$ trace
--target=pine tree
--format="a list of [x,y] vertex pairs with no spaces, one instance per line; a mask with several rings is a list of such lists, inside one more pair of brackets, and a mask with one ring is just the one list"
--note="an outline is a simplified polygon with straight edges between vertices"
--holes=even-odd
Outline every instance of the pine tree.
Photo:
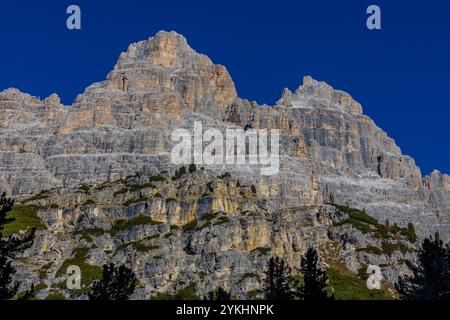
[[432,237],[424,239],[421,247],[418,253],[418,264],[410,266],[413,275],[407,275],[400,278],[395,286],[402,299],[407,300],[450,300],[450,248],[449,244],[445,245],[439,238],[437,233],[434,238]]
[[221,287],[220,286],[217,290],[213,291],[208,294],[208,300],[221,301],[226,301],[231,300],[231,294],[225,290]]
[[2,232],[5,225],[14,220],[7,217],[7,215],[12,209],[14,204],[13,200],[6,197],[6,192],[0,195],[0,300],[4,300],[9,299],[15,296],[18,290],[19,284],[17,283],[13,283],[13,275],[15,274],[15,270],[11,264],[11,259],[13,259],[19,254],[31,246],[34,238],[35,229],[32,229],[29,234],[22,238],[11,235],[7,238],[3,238]]
[[385,222],[385,228],[389,231],[391,229],[391,225],[389,219],[386,219]]
[[91,292],[89,295],[90,300],[117,300],[119,301],[128,300],[133,293],[135,289],[137,281],[136,277],[132,270],[123,265],[117,268],[114,264],[110,263],[103,266],[102,279],[95,282]]
[[191,164],[189,167],[188,171],[192,174],[192,173],[196,172],[197,169],[195,164]]
[[334,296],[328,296],[326,289],[328,279],[325,272],[321,270],[318,264],[318,255],[317,251],[313,248],[309,248],[304,256],[301,260],[301,270],[303,274],[303,283],[297,291],[297,295],[300,299],[307,300],[327,300],[334,299]]
[[291,286],[291,270],[289,266],[285,262],[285,261],[278,257],[272,258],[268,261],[267,268],[265,272],[265,284],[263,290],[266,300],[289,300],[293,298]]

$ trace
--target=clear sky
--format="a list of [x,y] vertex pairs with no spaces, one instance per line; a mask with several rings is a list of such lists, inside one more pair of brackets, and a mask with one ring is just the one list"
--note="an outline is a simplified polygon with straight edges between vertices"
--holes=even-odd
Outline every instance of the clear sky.
[[[272,105],[278,98],[283,88],[297,89],[304,74],[327,82],[336,88],[348,92],[363,105],[364,111],[398,143],[404,153],[414,157],[425,175],[435,168],[450,174],[450,40],[450,0],[411,1],[319,0],[266,1],[224,0],[195,1],[191,0],[151,1],[126,0],[120,1],[67,0],[49,1],[1,1],[0,8],[0,90],[13,87],[43,98],[56,91],[67,105],[91,83],[102,80],[113,67],[119,54],[132,42],[146,39],[160,30],[176,31],[186,36],[191,46],[199,52],[207,54],[216,63],[225,65],[231,74],[241,97]],[[70,32],[66,27],[66,8],[71,4],[80,5],[82,15],[82,30]],[[381,7],[382,30],[371,31],[366,28],[366,9],[372,3]]]

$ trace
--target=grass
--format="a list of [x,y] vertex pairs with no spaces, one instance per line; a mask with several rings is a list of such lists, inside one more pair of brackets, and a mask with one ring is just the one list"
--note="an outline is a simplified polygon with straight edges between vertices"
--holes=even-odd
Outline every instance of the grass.
[[65,260],[59,270],[57,271],[56,276],[61,276],[65,274],[68,267],[72,265],[76,265],[80,267],[81,273],[81,283],[86,286],[90,284],[97,279],[101,278],[102,274],[102,268],[98,266],[91,265],[86,263],[85,259],[89,249],[85,247],[79,247],[74,249],[73,253],[74,257]]
[[337,300],[391,300],[392,298],[390,294],[386,291],[382,289],[380,290],[372,290],[368,289],[365,281],[352,274],[344,273],[334,268],[330,268],[326,271],[329,281],[328,287],[329,291],[334,293]]
[[37,214],[39,207],[35,205],[15,205],[11,211],[7,214],[7,218],[14,219],[8,223],[4,226],[3,235],[5,237],[14,234],[19,233],[19,231],[26,231],[35,228],[38,230],[44,230],[48,228],[43,224],[41,220]]
[[122,231],[127,230],[134,226],[141,225],[159,225],[163,223],[155,221],[153,219],[147,216],[142,216],[142,215],[127,220],[123,219],[121,219],[115,222],[111,229],[111,234],[114,235]]
[[340,225],[348,223],[352,225],[363,233],[372,233],[376,237],[382,239],[386,239],[392,237],[388,229],[383,225],[378,223],[378,221],[363,211],[346,206],[342,206],[334,204],[331,204],[335,207],[340,211],[349,215],[349,218],[337,224]]

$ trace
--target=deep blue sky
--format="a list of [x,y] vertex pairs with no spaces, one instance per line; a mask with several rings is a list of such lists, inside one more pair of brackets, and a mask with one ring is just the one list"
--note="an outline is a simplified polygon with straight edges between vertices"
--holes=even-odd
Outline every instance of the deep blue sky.
[[[102,80],[113,67],[118,56],[130,43],[148,38],[160,30],[174,30],[185,35],[193,48],[210,56],[214,62],[225,65],[232,75],[240,96],[263,103],[274,104],[285,86],[295,91],[304,75],[311,75],[349,93],[362,103],[365,112],[398,143],[404,153],[414,157],[425,174],[435,168],[450,174],[450,150],[448,141],[450,122],[450,0],[409,1],[322,0],[262,1],[226,0],[194,1],[143,1],[131,0],[115,1],[59,0],[21,1],[2,1],[0,8],[0,90],[13,87],[43,98],[54,92],[58,93],[65,104],[71,104],[74,98],[93,82]],[[66,29],[66,7],[71,4],[80,5],[82,12],[82,31],[70,31]],[[382,31],[369,31],[366,27],[366,7],[371,4],[380,5],[382,12]]]

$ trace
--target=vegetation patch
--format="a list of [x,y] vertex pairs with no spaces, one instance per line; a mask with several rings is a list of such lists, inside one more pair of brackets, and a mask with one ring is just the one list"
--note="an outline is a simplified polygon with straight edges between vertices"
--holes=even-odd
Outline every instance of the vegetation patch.
[[256,252],[262,255],[266,255],[270,253],[273,250],[269,247],[259,247],[254,249],[250,252],[252,253]]
[[76,232],[76,234],[80,234],[82,239],[86,240],[87,241],[91,241],[93,237],[96,237],[101,236],[105,234],[105,230],[101,228],[91,228],[82,230]]
[[400,242],[394,243],[383,242],[382,244],[383,252],[384,253],[390,256],[396,251],[398,251],[402,253],[403,254],[405,254],[414,250],[409,248],[408,247],[401,243]]
[[202,224],[202,225],[197,227],[196,230],[199,231],[203,229],[211,227],[211,225],[212,225],[210,221],[208,221]]
[[33,205],[14,205],[11,211],[7,214],[7,218],[12,220],[8,223],[4,225],[3,236],[7,237],[10,235],[19,233],[21,231],[26,231],[36,227],[36,230],[43,230],[47,229],[46,225],[42,223],[42,221],[37,213],[40,207]]
[[208,221],[210,221],[214,219],[218,216],[219,213],[212,212],[210,213],[205,215],[201,217],[201,220]]
[[177,292],[174,297],[174,300],[201,300],[201,297],[197,295],[197,287],[195,283],[192,283],[190,284]]
[[383,254],[383,250],[377,247],[373,246],[366,246],[368,247],[361,248],[357,248],[356,251],[359,252],[365,252],[370,254],[379,255]]
[[98,266],[87,264],[85,261],[85,259],[89,249],[86,247],[79,247],[74,249],[73,253],[74,257],[65,260],[59,270],[57,271],[56,276],[61,276],[66,274],[67,268],[72,265],[76,265],[80,267],[81,273],[81,283],[86,286],[90,284],[94,281],[101,278],[102,274],[102,268]]
[[142,197],[137,198],[133,198],[129,199],[123,203],[124,206],[128,206],[133,204],[143,202],[148,200],[148,198],[146,197],[140,196]]
[[337,300],[391,300],[392,296],[385,290],[376,290],[378,289],[371,290],[367,288],[366,281],[361,279],[354,275],[349,273],[344,273],[334,268],[329,268],[326,273],[329,280],[328,289],[330,292],[334,293]]
[[215,225],[213,226],[216,226],[224,224],[230,222],[230,219],[229,218],[225,216],[220,216],[222,217],[219,217],[217,222],[213,224]]
[[220,179],[231,178],[231,174],[229,172],[225,172],[225,173],[217,177]]
[[78,192],[79,192],[83,193],[88,194],[90,193],[90,189],[89,185],[85,184],[83,184],[79,187]]
[[128,190],[127,188],[123,188],[119,190],[115,192],[114,191],[114,196],[116,196],[121,194],[125,194],[129,191]]
[[94,200],[90,199],[89,199],[83,204],[86,205],[95,205],[96,203]]
[[138,191],[149,188],[155,189],[157,187],[154,184],[150,183],[144,183],[146,184],[129,185],[129,191],[133,192]]
[[170,179],[173,181],[180,179],[183,175],[187,172],[185,167],[184,166],[180,167],[180,168],[176,170],[174,176]]
[[155,221],[151,218],[147,216],[142,216],[142,215],[127,220],[125,219],[121,219],[115,222],[111,229],[111,234],[114,235],[122,231],[127,230],[134,226],[141,225],[159,225],[163,223],[156,221]]
[[49,190],[42,190],[41,192],[23,201],[23,203],[26,203],[39,200],[46,199],[49,197]]
[[257,274],[253,273],[246,272],[248,273],[244,273],[242,276],[242,279],[253,278],[255,278],[259,280],[260,278],[261,277]]
[[148,179],[152,182],[162,182],[166,180],[163,176],[159,175],[156,175],[152,176]]
[[127,243],[120,245],[117,249],[117,250],[121,250],[124,249],[129,246],[132,246],[136,251],[141,252],[146,252],[155,250],[159,249],[159,246],[155,245],[147,245],[144,243],[143,242],[148,239],[143,239],[143,240],[132,242]]
[[39,271],[39,278],[42,279],[46,279],[48,275],[48,271],[51,267],[52,266],[52,262],[49,262],[41,267]]
[[191,231],[195,230],[195,229],[197,226],[198,221],[196,220],[194,220],[184,225],[182,229],[184,232]]
[[58,292],[53,292],[49,294],[45,299],[46,300],[66,300],[65,296],[62,294]]

